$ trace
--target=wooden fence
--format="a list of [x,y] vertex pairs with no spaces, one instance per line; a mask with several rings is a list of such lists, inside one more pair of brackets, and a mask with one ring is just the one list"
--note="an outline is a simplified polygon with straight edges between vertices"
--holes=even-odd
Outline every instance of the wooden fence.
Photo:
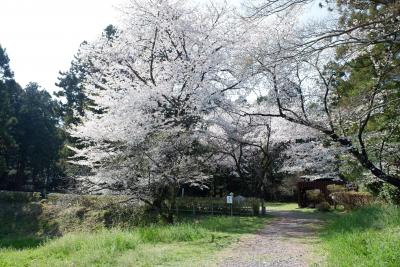
[[243,200],[239,201],[234,200],[232,204],[226,204],[226,198],[216,198],[194,197],[182,197],[176,199],[175,211],[176,215],[182,213],[196,215],[200,214],[217,215],[234,215],[241,216],[245,215],[250,216],[255,216],[260,214],[260,210],[261,200],[254,198],[247,198]]

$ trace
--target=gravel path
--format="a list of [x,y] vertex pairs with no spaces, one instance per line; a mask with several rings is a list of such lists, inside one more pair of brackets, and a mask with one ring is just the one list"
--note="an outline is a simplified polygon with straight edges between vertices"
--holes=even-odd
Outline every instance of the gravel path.
[[295,211],[273,211],[267,213],[276,217],[273,221],[267,224],[264,229],[253,235],[247,236],[227,249],[222,252],[219,259],[219,266],[226,267],[247,266],[300,267],[313,265],[318,266],[322,262],[321,255],[317,256],[313,249],[313,245],[319,241],[316,231],[321,224],[321,221],[311,214]]

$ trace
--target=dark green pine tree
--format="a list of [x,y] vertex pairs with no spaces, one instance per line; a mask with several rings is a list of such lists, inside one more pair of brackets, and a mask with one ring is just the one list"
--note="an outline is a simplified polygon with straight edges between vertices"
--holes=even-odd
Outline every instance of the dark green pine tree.
[[[95,72],[87,62],[82,62],[80,49],[78,51],[71,63],[69,70],[65,72],[60,72],[59,81],[55,84],[62,89],[54,94],[62,100],[62,114],[64,122],[67,127],[72,124],[78,124],[80,121],[79,117],[84,115],[86,109],[88,109],[95,104],[90,99],[85,92],[84,83],[86,74]],[[108,25],[103,32],[103,36],[111,41],[117,37],[117,28],[112,25]],[[82,46],[87,45],[86,40],[80,45]]]
[[12,136],[12,131],[17,122],[16,107],[18,103],[20,94],[22,93],[22,89],[20,87],[14,80],[14,76],[9,65],[10,60],[5,50],[0,46],[0,187],[4,187],[8,182],[8,175],[10,171],[11,152],[15,150],[17,146],[13,134]]
[[63,136],[59,126],[60,122],[60,114],[58,102],[52,99],[50,94],[43,90],[39,90],[39,86],[34,83],[29,84],[24,90],[14,79],[13,73],[9,65],[9,59],[4,49],[0,47],[0,189],[21,190],[31,189],[38,190],[49,186],[55,179],[61,175],[58,165],[59,159],[59,155],[63,142]]
[[63,134],[59,127],[60,120],[59,113],[60,115],[58,102],[53,100],[48,92],[44,90],[40,90],[40,87],[35,83],[30,83],[24,90],[19,104],[17,118],[18,122],[15,126],[13,133],[15,139],[18,146],[16,182],[16,187],[20,187],[24,185],[28,178],[36,190],[48,187],[61,173],[58,167],[59,153],[63,143]]
[[60,98],[64,98],[61,107],[62,114],[64,122],[67,126],[71,124],[77,124],[80,122],[79,117],[84,115],[85,106],[90,101],[87,97],[84,92],[84,88],[83,83],[86,72],[86,67],[79,58],[79,51],[71,63],[70,69],[65,72],[60,72],[59,82],[55,84],[62,89],[54,94]]

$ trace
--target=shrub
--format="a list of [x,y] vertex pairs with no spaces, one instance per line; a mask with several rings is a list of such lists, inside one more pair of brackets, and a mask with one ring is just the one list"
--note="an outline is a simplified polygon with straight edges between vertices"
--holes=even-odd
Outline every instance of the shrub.
[[379,199],[380,199],[388,203],[393,204],[399,205],[400,203],[400,189],[391,185],[387,184],[383,184],[379,191],[379,196],[378,194]]
[[312,190],[307,190],[306,193],[307,199],[315,205],[316,204],[325,201],[324,197],[322,193],[319,189],[316,189]]
[[360,192],[351,191],[347,192],[337,192],[330,194],[330,197],[337,203],[341,205],[343,205],[346,210],[349,210],[364,206],[369,204],[372,202],[373,198],[371,194],[367,192]]
[[329,192],[329,193],[342,192],[346,191],[346,187],[342,185],[331,184],[333,185],[329,185],[328,184],[327,189]]
[[330,204],[328,202],[324,201],[316,205],[316,209],[320,211],[325,212],[329,211],[331,208]]

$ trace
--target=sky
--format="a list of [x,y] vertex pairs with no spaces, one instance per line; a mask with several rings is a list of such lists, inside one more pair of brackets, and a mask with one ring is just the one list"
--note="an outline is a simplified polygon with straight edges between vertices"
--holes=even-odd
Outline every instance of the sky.
[[60,70],[64,71],[68,70],[71,61],[81,42],[85,40],[91,41],[100,34],[107,25],[117,23],[119,12],[117,8],[124,0],[0,0],[0,45],[5,48],[10,60],[11,67],[14,72],[16,81],[23,86],[32,81],[38,83],[50,92],[58,90],[55,84]]

